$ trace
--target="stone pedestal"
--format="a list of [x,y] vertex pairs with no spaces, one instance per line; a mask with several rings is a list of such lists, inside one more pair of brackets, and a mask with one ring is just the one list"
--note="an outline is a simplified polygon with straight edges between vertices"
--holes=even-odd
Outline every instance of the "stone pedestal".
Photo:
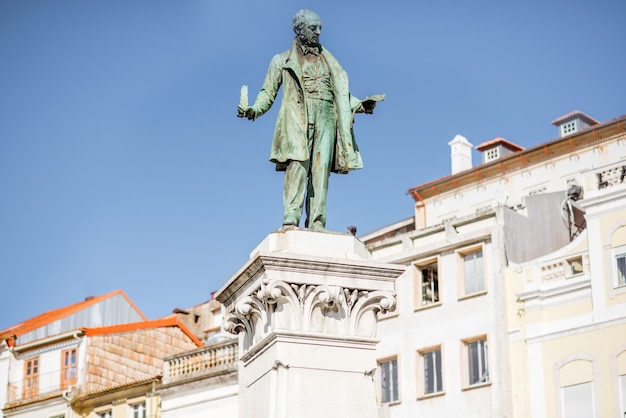
[[377,365],[375,356],[377,315],[395,308],[395,279],[406,269],[402,266],[371,262],[362,243],[352,235],[300,230],[272,233],[252,252],[250,260],[218,293],[215,298],[226,306],[225,329],[240,336],[240,418],[315,418],[331,416],[346,418],[377,418],[377,407],[373,377]]

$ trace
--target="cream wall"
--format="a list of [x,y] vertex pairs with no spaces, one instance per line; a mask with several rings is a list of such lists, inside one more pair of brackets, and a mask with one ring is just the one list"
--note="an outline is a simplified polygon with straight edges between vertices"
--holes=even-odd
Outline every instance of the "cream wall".
[[[626,375],[626,286],[615,287],[615,248],[626,245],[626,183],[615,181],[607,187],[597,188],[597,174],[619,171],[623,163],[608,158],[607,150],[624,153],[624,145],[606,144],[602,150],[580,155],[578,159],[592,168],[580,171],[585,188],[585,198],[577,203],[586,211],[586,230],[570,244],[553,253],[520,265],[509,265],[506,274],[508,301],[507,313],[512,358],[518,357],[520,361],[511,363],[514,417],[559,418],[563,416],[562,387],[591,382],[595,418],[623,417],[625,406],[621,397],[619,376]],[[566,260],[581,256],[584,272],[577,275],[546,276],[546,270],[569,267]]]
[[[539,340],[529,342],[529,346],[536,345],[541,346],[540,353],[543,359],[542,364],[542,372],[546,382],[543,395],[545,402],[545,417],[559,417],[561,412],[560,397],[561,387],[589,381],[593,381],[594,399],[596,410],[596,417],[610,417],[615,415],[614,406],[618,400],[614,388],[619,387],[616,377],[622,374],[626,374],[626,353],[622,352],[618,353],[619,349],[624,349],[626,330],[626,323],[594,329],[572,335],[568,335],[544,341]],[[623,416],[618,414],[614,416]]]

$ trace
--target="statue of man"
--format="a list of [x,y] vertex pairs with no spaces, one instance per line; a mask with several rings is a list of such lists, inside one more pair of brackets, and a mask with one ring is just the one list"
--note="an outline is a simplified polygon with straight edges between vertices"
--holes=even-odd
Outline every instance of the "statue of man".
[[376,104],[384,96],[362,101],[351,95],[348,88],[348,76],[339,63],[319,42],[322,25],[319,15],[309,10],[301,10],[293,17],[293,28],[296,36],[290,49],[273,57],[260,92],[252,106],[238,105],[238,116],[253,120],[267,112],[276,98],[279,88],[283,85],[283,96],[277,119],[270,157],[270,161],[276,164],[276,170],[285,172],[283,198],[284,212],[283,229],[298,228],[304,205],[306,209],[305,227],[324,231],[326,222],[326,201],[330,171],[344,174],[351,170],[362,168],[362,160],[353,135],[352,126],[354,113],[372,113]]

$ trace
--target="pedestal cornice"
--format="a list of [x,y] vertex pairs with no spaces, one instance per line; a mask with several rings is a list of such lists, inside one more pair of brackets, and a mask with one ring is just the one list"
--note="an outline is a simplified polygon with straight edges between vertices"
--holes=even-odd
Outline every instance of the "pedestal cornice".
[[[292,231],[298,233],[287,237],[268,237],[269,245],[261,245],[270,251],[255,251],[252,258],[218,293],[216,298],[225,305],[224,329],[235,334],[243,333],[242,348],[244,352],[267,336],[270,332],[278,330],[358,337],[375,337],[376,332],[377,314],[395,309],[395,279],[405,270],[405,266],[379,263],[364,259],[359,247],[363,244],[354,237],[330,235],[325,236],[315,235],[315,246],[320,246],[320,252],[315,248],[305,248],[312,232]],[[343,258],[329,257],[332,249]],[[271,248],[274,242],[281,244],[279,248]],[[290,246],[297,250],[290,252]],[[318,252],[327,256],[317,256]],[[355,246],[355,251],[349,252]]]

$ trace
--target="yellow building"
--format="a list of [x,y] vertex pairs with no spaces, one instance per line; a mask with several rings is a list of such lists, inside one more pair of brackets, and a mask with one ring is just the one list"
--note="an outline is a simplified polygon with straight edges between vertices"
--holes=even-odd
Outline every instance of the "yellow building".
[[507,274],[510,301],[508,315],[511,340],[512,376],[514,384],[513,396],[516,417],[626,417],[626,141],[624,117],[609,123],[613,127],[607,134],[592,131],[587,133],[594,139],[587,147],[576,147],[561,157],[580,161],[579,177],[585,194],[565,208],[564,213],[584,213],[585,228],[567,245],[552,253],[509,267]]

